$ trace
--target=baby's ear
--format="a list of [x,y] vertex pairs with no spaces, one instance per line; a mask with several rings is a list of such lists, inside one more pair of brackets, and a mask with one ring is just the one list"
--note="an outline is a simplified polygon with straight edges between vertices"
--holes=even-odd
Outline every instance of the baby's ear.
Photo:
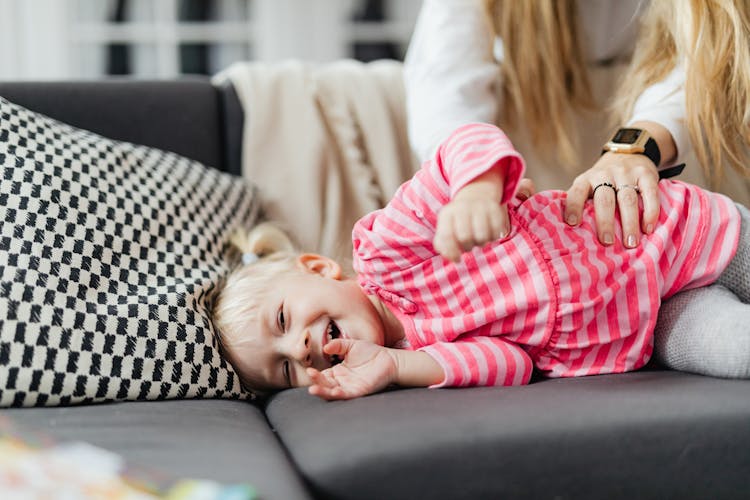
[[308,253],[300,255],[297,259],[298,264],[303,267],[306,271],[325,277],[340,280],[342,276],[342,270],[340,265],[332,259],[318,254]]

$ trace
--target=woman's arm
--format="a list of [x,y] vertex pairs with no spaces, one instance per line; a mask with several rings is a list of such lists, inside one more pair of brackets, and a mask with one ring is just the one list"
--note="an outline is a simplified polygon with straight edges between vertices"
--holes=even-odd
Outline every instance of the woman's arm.
[[494,38],[481,0],[424,0],[405,59],[404,74],[409,137],[412,147],[421,162],[432,157],[439,144],[458,126],[472,122],[495,123],[497,112],[496,84],[500,70],[492,56]]

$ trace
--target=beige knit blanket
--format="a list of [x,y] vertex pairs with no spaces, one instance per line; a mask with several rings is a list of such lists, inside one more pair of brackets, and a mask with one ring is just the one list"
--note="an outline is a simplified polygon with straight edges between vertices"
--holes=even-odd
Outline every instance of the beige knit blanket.
[[245,113],[243,137],[243,177],[258,186],[265,215],[288,232],[301,250],[318,252],[350,263],[352,253],[351,232],[354,223],[362,216],[385,205],[399,186],[413,175],[418,167],[407,140],[401,64],[393,61],[380,61],[364,64],[349,59],[326,64],[315,64],[292,61],[272,63],[252,62],[234,64],[214,78],[217,83],[229,78],[237,91]]

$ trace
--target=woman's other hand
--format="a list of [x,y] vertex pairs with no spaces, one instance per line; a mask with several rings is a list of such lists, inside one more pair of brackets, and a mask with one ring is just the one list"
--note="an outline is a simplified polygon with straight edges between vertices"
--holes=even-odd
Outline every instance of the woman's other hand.
[[[593,197],[596,228],[599,241],[606,246],[614,243],[615,227],[615,208],[619,209],[619,215],[622,226],[623,243],[626,247],[633,248],[639,244],[642,233],[651,234],[659,218],[658,182],[659,178],[655,165],[646,156],[637,154],[621,154],[608,152],[603,155],[593,167],[577,177],[567,193],[564,218],[570,226],[578,225],[582,217],[584,204],[589,197]],[[639,213],[642,200],[643,213]]]
[[[659,176],[656,165],[645,155],[607,152],[588,170],[577,177],[568,191],[564,215],[566,222],[573,227],[581,222],[585,202],[588,198],[593,197],[596,228],[599,241],[606,246],[614,243],[616,207],[619,211],[624,246],[631,248],[637,247],[643,233],[648,234],[652,233],[658,221],[660,210],[658,191]],[[670,165],[677,156],[677,149],[670,131],[656,122],[644,121],[630,123],[629,127],[645,129],[658,145],[662,165]]]

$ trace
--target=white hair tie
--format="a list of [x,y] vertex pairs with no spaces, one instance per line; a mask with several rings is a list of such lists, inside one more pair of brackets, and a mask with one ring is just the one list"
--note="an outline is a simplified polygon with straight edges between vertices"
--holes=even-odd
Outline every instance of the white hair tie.
[[248,265],[256,262],[259,260],[259,256],[255,253],[251,252],[247,252],[242,254],[242,261],[244,265]]

